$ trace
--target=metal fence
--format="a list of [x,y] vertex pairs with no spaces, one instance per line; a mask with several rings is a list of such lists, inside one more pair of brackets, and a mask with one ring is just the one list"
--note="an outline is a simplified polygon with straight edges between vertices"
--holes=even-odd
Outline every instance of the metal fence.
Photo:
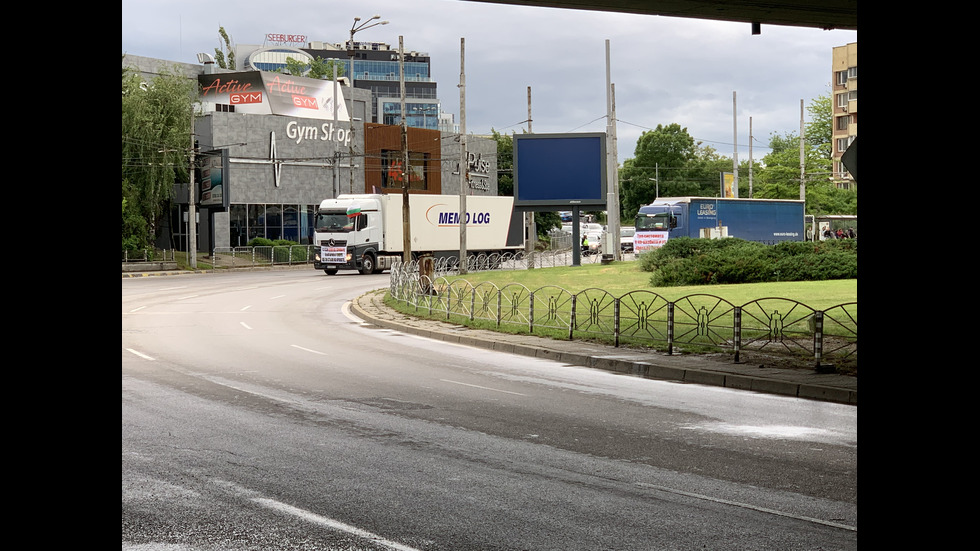
[[[778,356],[804,363],[812,363],[819,371],[831,364],[840,369],[857,371],[857,302],[850,302],[819,310],[792,299],[772,297],[758,299],[739,305],[707,293],[692,294],[672,301],[651,290],[632,291],[618,297],[596,287],[574,293],[554,285],[532,290],[519,283],[500,287],[488,281],[474,285],[465,280],[447,278],[459,272],[452,264],[436,263],[431,269],[413,262],[396,264],[391,271],[389,293],[397,300],[413,307],[419,314],[455,322],[481,322],[497,328],[559,338],[596,340],[618,346],[639,346],[664,350],[668,353],[728,350],[737,364],[749,353]],[[469,271],[520,264],[522,259],[503,259],[469,266]]]

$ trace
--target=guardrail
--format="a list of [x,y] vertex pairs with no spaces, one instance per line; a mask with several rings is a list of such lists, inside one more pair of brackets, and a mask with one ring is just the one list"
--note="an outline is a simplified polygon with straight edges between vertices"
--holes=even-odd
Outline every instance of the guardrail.
[[[831,361],[837,370],[857,370],[857,301],[818,310],[793,299],[774,297],[761,298],[739,305],[707,293],[692,294],[672,301],[651,290],[636,290],[617,297],[601,289],[593,288],[574,293],[555,285],[532,290],[518,283],[501,287],[487,281],[475,285],[465,280],[449,280],[446,275],[459,273],[450,266],[436,264],[432,276],[420,272],[418,262],[396,264],[391,271],[389,293],[394,299],[413,307],[418,314],[454,322],[481,322],[502,329],[567,339],[591,339],[615,345],[651,347],[673,354],[682,351],[729,350],[737,364],[746,353],[773,354],[813,364],[818,371],[827,370]],[[507,260],[498,259],[497,266],[506,268]],[[469,266],[474,272],[482,266]]]

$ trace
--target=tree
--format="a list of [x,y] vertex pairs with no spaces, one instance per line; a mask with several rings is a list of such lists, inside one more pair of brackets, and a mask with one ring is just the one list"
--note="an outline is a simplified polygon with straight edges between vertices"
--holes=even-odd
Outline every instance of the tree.
[[221,37],[227,50],[227,62],[226,59],[226,54],[219,48],[215,48],[215,61],[220,68],[233,70],[236,69],[235,55],[233,46],[231,40],[223,27],[219,27],[219,34]]
[[653,201],[658,195],[662,196],[685,195],[697,195],[701,189],[699,167],[690,164],[698,158],[699,146],[689,134],[687,130],[676,123],[665,126],[659,124],[656,129],[644,132],[637,141],[634,158],[626,160],[620,172],[620,191],[621,219],[632,219],[640,207]]
[[[316,79],[331,80],[335,80],[334,76],[339,77],[344,76],[345,66],[337,60],[324,60],[319,56],[309,64],[302,62],[291,57],[287,57],[286,62],[286,69],[291,75],[303,76]],[[275,72],[284,72],[280,69]]]
[[177,67],[163,69],[151,82],[147,82],[136,72],[124,68],[122,75],[122,238],[123,248],[134,251],[150,247],[173,193],[173,184],[178,181],[187,181],[193,114],[193,99],[196,94],[195,82],[181,75]]
[[812,100],[807,108],[812,120],[804,125],[806,134],[805,140],[814,150],[817,155],[830,161],[832,157],[833,114],[831,97],[829,92]]

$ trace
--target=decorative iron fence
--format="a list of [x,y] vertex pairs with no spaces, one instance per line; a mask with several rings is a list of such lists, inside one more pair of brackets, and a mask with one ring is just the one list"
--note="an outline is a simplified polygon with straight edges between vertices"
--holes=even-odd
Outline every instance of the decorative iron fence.
[[277,246],[259,246],[225,247],[215,248],[209,260],[215,269],[230,268],[281,266],[312,264],[314,255],[318,248],[313,245],[281,245]]
[[[449,280],[446,275],[459,273],[452,265],[436,264],[435,275],[420,274],[417,262],[395,264],[391,271],[389,291],[393,298],[412,307],[422,315],[458,322],[479,320],[503,329],[568,339],[591,339],[619,346],[638,346],[664,349],[669,355],[679,351],[730,350],[736,363],[748,352],[781,355],[807,362],[812,361],[819,370],[829,362],[839,367],[857,369],[857,302],[850,302],[819,310],[792,299],[772,297],[760,298],[739,306],[712,294],[692,294],[672,301],[653,291],[636,290],[617,297],[601,289],[591,288],[575,293],[554,285],[532,290],[520,284],[510,284],[500,287],[488,281],[474,285],[465,280]],[[497,267],[504,267],[516,259],[498,259]],[[476,272],[479,266],[470,266]]]

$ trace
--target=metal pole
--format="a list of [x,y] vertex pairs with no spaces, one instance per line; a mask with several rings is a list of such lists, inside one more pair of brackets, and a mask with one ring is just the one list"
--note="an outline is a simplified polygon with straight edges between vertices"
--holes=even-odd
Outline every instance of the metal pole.
[[748,171],[749,179],[749,198],[753,198],[753,156],[752,152],[753,138],[752,122],[752,118],[750,115],[749,120],[749,173]]
[[197,263],[196,255],[197,249],[196,222],[195,179],[195,153],[196,147],[194,141],[193,117],[192,116],[191,127],[191,141],[190,160],[189,183],[188,212],[188,263],[191,268],[197,268]]
[[399,36],[400,101],[401,117],[401,142],[403,161],[402,194],[403,240],[403,260],[406,264],[411,261],[411,235],[409,189],[410,185],[410,173],[407,133],[407,122],[405,101],[406,91],[404,75],[404,60],[403,37]]
[[733,90],[733,172],[733,197],[737,198],[739,197],[738,190],[738,160],[737,137],[737,121],[736,92]]
[[800,99],[800,104],[800,183],[800,200],[805,200],[805,163],[804,146],[805,142],[804,135],[805,130],[803,117],[804,105],[804,100]]
[[466,265],[467,250],[466,245],[466,193],[468,168],[467,161],[465,114],[465,85],[464,56],[465,38],[460,38],[460,105],[461,121],[460,130],[461,134],[460,145],[461,152],[460,157],[460,181],[459,214],[460,242],[460,251],[459,274],[467,274]]
[[616,138],[614,92],[614,86],[611,81],[610,52],[610,42],[607,38],[605,42],[606,58],[607,119],[607,203],[606,207],[607,215],[607,226],[605,250],[613,254],[614,259],[620,259],[620,248],[619,244],[620,226],[618,203],[618,188],[617,183],[618,163],[615,157],[616,153]]
[[[526,211],[524,216],[525,218],[525,233],[527,237],[525,245],[525,253],[532,261],[528,262],[528,269],[534,269],[534,264],[532,256],[534,250],[534,246],[536,242],[536,227],[533,211]],[[528,134],[532,133],[531,98],[531,87],[527,86],[528,130]]]

